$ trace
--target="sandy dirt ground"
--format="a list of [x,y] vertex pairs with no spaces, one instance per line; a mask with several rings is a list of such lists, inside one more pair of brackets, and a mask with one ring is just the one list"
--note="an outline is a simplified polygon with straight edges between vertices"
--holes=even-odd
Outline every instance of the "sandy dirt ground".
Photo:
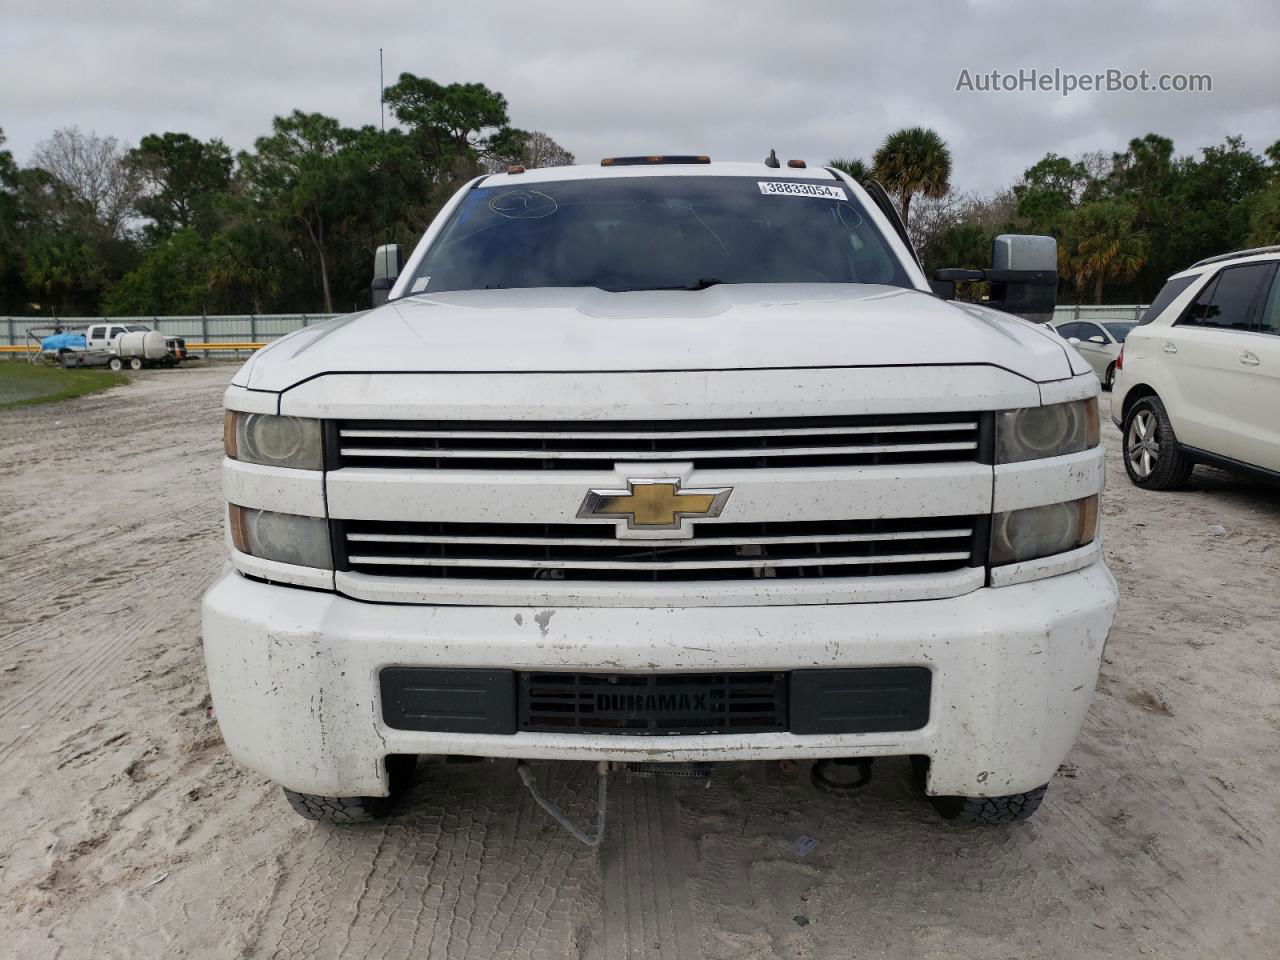
[[[940,821],[913,788],[905,762],[879,760],[873,785],[854,801],[831,799],[773,767],[745,765],[718,772],[710,787],[670,780],[615,781],[606,843],[597,853],[574,842],[533,805],[508,763],[423,764],[406,808],[383,825],[341,829],[297,819],[273,786],[226,756],[209,705],[200,647],[198,597],[222,566],[219,396],[232,367],[144,372],[127,388],[0,417],[0,956],[24,958],[198,957],[985,958],[1083,957],[1272,958],[1280,950],[1280,491],[1200,467],[1188,490],[1160,495],[1133,489],[1119,465],[1117,431],[1105,425],[1111,465],[1104,510],[1108,555],[1124,595],[1086,727],[1036,819],[1009,829],[961,829]],[[584,824],[593,816],[592,775],[583,765],[544,764],[540,783]],[[802,855],[791,844],[806,834],[818,843]]]

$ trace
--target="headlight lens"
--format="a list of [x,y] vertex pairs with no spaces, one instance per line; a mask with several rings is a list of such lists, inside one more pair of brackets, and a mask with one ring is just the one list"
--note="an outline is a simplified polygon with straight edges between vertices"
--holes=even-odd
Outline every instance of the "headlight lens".
[[1005,411],[997,414],[996,463],[1012,463],[1079,452],[1097,446],[1100,441],[1100,430],[1097,397],[1085,400]]
[[323,468],[322,423],[318,420],[284,416],[226,411],[224,425],[224,448],[228,457],[245,462],[273,466],[318,470]]
[[1045,557],[1079,548],[1094,541],[1097,531],[1098,499],[1096,495],[1078,500],[996,514],[993,518],[989,564],[996,566]]
[[240,552],[264,559],[301,566],[325,569],[333,569],[327,521],[323,519],[293,515],[229,505],[229,525],[234,546]]

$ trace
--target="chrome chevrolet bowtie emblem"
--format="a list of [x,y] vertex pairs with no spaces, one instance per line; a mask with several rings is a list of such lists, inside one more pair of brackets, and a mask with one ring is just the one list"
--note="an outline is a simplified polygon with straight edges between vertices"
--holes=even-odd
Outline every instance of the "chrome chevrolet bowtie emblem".
[[733,488],[682,489],[678,478],[642,479],[627,479],[627,489],[593,489],[588,492],[577,514],[581,519],[612,519],[626,522],[618,524],[618,536],[627,536],[626,531],[682,531],[676,535],[691,536],[693,531],[683,522],[687,519],[706,519],[718,517]]

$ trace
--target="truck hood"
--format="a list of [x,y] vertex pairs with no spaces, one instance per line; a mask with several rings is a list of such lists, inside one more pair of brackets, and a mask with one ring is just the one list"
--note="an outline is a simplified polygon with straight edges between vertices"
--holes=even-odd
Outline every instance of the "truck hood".
[[999,367],[1038,383],[1069,378],[1074,374],[1064,341],[1038,326],[1000,312],[968,304],[950,303],[918,291],[875,285],[799,284],[717,285],[701,291],[608,292],[593,288],[554,288],[457,292],[404,298],[367,312],[338,318],[283,337],[256,353],[232,382],[257,390],[280,391],[324,373],[433,372],[558,373],[987,364]]

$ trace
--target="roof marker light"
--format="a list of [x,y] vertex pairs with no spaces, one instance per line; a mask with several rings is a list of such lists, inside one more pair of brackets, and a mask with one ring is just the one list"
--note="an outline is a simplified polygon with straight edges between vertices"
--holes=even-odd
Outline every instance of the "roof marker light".
[[610,157],[601,159],[601,166],[655,165],[664,164],[709,164],[711,161],[709,156],[701,155],[651,155],[645,156]]
[[787,166],[790,168],[806,168],[806,163],[804,160],[796,159],[792,159],[787,161]]
[[526,168],[522,165],[509,165],[506,172],[511,175],[526,173]]

